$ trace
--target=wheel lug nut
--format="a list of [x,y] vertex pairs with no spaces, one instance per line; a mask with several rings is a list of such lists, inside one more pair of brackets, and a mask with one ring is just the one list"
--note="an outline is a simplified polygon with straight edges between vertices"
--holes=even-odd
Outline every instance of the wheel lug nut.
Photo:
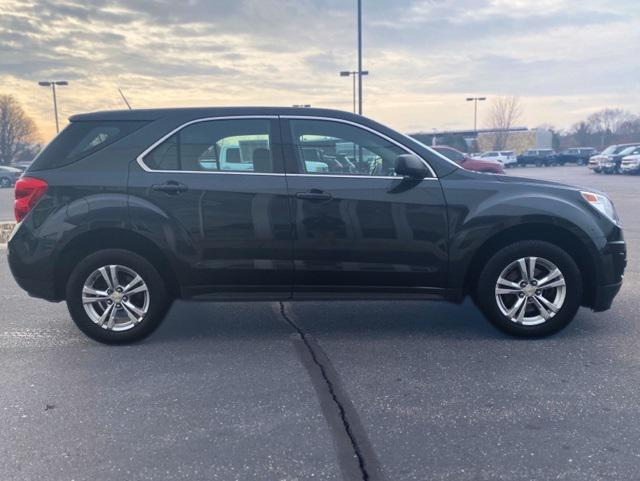
[[119,308],[117,309],[121,308],[121,304],[119,303],[117,303],[116,306],[116,308]]
[[536,290],[536,295],[541,295],[541,290],[537,289],[539,290]]
[[531,281],[533,282],[531,283],[533,286],[537,286],[538,282],[537,284],[537,281],[533,280],[535,281]]
[[123,301],[128,301],[128,296],[123,296]]
[[527,282],[523,281],[520,283],[520,286],[524,288],[525,287],[527,286]]
[[113,302],[111,299],[108,299],[107,302],[110,306]]
[[524,293],[520,292],[519,295],[520,298],[522,298],[526,295]]

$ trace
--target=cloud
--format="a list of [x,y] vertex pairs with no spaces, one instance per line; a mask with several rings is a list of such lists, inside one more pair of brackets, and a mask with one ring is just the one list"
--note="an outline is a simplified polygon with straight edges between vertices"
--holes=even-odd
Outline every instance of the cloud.
[[[340,0],[186,0],[177,7],[174,0],[4,0],[0,9],[0,79],[3,91],[18,96],[45,131],[51,134],[52,122],[49,94],[37,85],[37,80],[66,79],[71,85],[60,92],[61,116],[83,111],[123,107],[116,88],[122,87],[135,107],[191,105],[307,104],[351,110],[351,82],[338,76],[338,71],[356,68],[355,2]],[[365,67],[371,74],[365,80],[365,113],[403,130],[468,127],[469,116],[463,97],[471,93],[520,95],[525,100],[527,121],[532,125],[546,123],[569,125],[585,113],[610,105],[640,110],[637,55],[634,48],[640,41],[636,24],[640,14],[640,2],[630,0],[438,0],[364,0]]]

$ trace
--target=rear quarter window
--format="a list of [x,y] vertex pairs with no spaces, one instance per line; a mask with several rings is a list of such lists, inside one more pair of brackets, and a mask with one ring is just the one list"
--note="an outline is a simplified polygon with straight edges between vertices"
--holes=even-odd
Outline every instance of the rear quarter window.
[[35,159],[29,170],[35,171],[52,169],[70,164],[98,151],[147,124],[147,121],[81,121],[71,123],[58,135],[46,147]]

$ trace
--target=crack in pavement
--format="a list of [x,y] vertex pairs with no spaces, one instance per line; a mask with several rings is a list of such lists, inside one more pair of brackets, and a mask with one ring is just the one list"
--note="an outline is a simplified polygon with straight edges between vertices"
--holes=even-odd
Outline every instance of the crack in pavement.
[[320,402],[321,409],[333,435],[337,450],[339,466],[345,480],[384,481],[383,473],[375,453],[357,413],[341,384],[337,373],[328,357],[314,338],[303,331],[293,319],[293,315],[288,313],[283,302],[279,302],[279,313],[288,325],[296,331],[292,338],[302,363],[309,375]]

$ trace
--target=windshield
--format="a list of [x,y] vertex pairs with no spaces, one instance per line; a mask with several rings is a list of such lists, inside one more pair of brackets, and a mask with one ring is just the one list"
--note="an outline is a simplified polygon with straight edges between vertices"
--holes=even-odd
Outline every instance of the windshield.
[[614,145],[612,145],[608,147],[601,152],[602,155],[606,155],[615,153],[617,150],[621,148],[621,147]]
[[633,153],[637,148],[636,146],[630,146],[632,147],[628,147],[619,152],[620,155],[628,155]]

